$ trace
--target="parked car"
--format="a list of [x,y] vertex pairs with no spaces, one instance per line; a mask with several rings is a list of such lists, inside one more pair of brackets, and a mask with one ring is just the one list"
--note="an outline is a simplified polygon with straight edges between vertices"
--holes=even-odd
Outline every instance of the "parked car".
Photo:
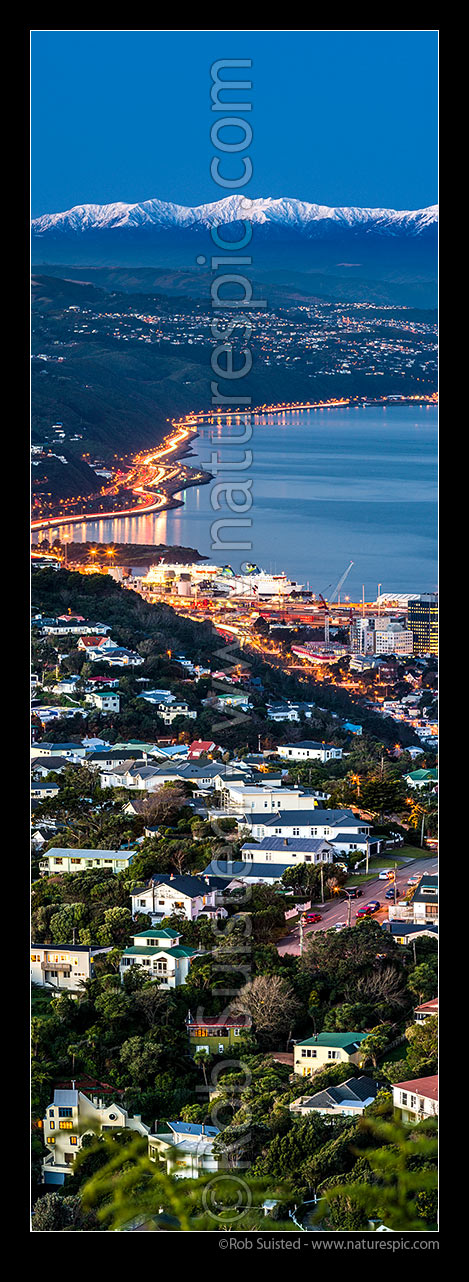
[[321,921],[322,919],[320,914],[316,912],[308,912],[303,915],[301,920],[304,924],[317,923]]

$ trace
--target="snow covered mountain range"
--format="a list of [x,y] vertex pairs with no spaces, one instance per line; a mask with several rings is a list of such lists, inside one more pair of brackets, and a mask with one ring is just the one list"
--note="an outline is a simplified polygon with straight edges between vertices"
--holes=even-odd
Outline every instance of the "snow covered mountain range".
[[251,200],[237,193],[212,203],[189,207],[154,199],[134,204],[116,203],[105,205],[88,204],[77,206],[65,212],[50,214],[34,219],[32,223],[33,239],[37,241],[43,237],[116,230],[158,229],[195,230],[247,220],[262,226],[265,232],[270,228],[316,238],[336,231],[354,231],[394,237],[417,237],[436,227],[438,219],[437,205],[414,211],[349,207],[337,208],[313,204],[292,198],[258,198]]

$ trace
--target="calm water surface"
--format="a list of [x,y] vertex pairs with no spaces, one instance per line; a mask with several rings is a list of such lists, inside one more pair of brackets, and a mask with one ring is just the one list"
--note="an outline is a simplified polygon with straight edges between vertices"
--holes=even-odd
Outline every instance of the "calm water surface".
[[[64,526],[60,533],[70,538],[105,542],[166,543],[194,547],[218,564],[230,563],[236,571],[244,560],[252,560],[267,571],[285,571],[289,576],[322,592],[337,581],[351,559],[355,562],[343,590],[356,600],[365,584],[366,599],[373,599],[379,582],[383,589],[403,592],[435,590],[437,581],[437,410],[433,407],[394,407],[385,409],[327,410],[260,419],[248,444],[235,449],[233,442],[241,433],[241,426],[204,426],[193,446],[193,456],[210,471],[211,450],[218,450],[220,460],[227,464],[216,479],[235,479],[236,475],[252,479],[251,528],[225,529],[219,538],[252,543],[250,551],[213,550],[210,528],[215,519],[229,516],[224,494],[219,512],[212,509],[211,496],[214,483],[185,491],[183,507],[160,515],[96,522],[87,526]],[[229,463],[244,457],[242,451],[252,449],[253,464],[244,472],[230,471]]]

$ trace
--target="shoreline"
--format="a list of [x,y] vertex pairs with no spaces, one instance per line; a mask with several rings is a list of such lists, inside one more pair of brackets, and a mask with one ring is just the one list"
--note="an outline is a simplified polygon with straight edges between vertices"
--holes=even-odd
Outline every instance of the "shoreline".
[[[140,467],[147,467],[164,455],[170,453],[175,464],[188,456],[191,443],[198,436],[197,425],[207,423],[217,424],[223,421],[239,421],[247,416],[262,417],[285,414],[340,409],[356,409],[416,406],[436,407],[438,403],[438,393],[419,396],[385,397],[375,400],[361,400],[357,398],[332,398],[328,401],[299,402],[286,404],[265,405],[248,410],[202,411],[192,413],[180,420],[171,421],[174,431],[165,447],[165,440],[153,451],[134,455],[129,470],[129,476]],[[158,468],[155,479],[165,487],[154,492],[160,495],[160,501],[103,512],[54,515],[30,521],[31,533],[76,524],[92,524],[101,521],[143,516],[171,510],[183,506],[183,501],[175,496],[196,485],[208,484],[213,478],[211,473],[203,471],[195,476],[169,476],[165,481],[164,470],[167,464],[163,464]],[[146,492],[143,484],[136,488],[136,492],[152,494],[152,481],[148,479]],[[178,448],[177,438],[181,431],[186,439]],[[175,445],[171,445],[174,435],[176,439]]]

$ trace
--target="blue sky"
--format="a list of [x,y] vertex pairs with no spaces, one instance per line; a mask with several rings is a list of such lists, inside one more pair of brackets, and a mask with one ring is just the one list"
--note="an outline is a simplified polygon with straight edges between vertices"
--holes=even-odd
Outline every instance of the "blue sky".
[[45,31],[32,33],[32,216],[63,210],[80,203],[134,202],[154,197],[191,205],[217,199],[223,194],[210,176],[211,145],[210,66],[218,58],[252,58],[251,110],[253,179],[243,193],[250,196],[289,196],[324,204],[418,208],[437,202],[437,34],[432,31],[189,32],[127,31]]

